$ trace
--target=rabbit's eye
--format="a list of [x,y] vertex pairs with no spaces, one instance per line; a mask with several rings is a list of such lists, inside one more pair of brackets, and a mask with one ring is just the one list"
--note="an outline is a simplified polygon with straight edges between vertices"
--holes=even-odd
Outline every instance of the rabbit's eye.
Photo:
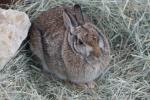
[[78,41],[81,46],[83,43],[80,39],[79,39]]

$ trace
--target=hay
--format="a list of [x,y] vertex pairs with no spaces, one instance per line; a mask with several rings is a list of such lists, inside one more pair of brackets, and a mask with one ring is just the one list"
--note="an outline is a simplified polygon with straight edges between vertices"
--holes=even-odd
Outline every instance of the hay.
[[33,62],[30,51],[22,49],[17,53],[15,58],[10,61],[0,73],[0,100],[56,100],[105,100],[150,100],[150,1],[148,0],[75,0],[35,0],[30,4],[24,5],[24,2],[18,2],[14,5],[10,5],[10,8],[17,9],[26,12],[32,21],[42,11],[44,11],[57,5],[66,4],[68,5],[77,3],[81,4],[84,12],[91,17],[93,22],[106,34],[109,40],[111,47],[111,60],[110,67],[103,73],[101,77],[96,80],[97,86],[95,89],[89,90],[80,90],[72,88],[72,86],[62,81],[56,79],[52,77],[50,78],[46,75],[44,75],[38,71],[33,68],[37,68],[36,67]]

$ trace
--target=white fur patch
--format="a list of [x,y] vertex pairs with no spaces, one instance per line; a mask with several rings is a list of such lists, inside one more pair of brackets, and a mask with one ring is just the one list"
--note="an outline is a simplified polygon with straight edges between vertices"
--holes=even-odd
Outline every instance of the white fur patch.
[[99,42],[99,47],[103,49],[104,51],[104,42],[101,38]]
[[91,51],[94,49],[90,46],[86,45],[86,56],[89,56]]

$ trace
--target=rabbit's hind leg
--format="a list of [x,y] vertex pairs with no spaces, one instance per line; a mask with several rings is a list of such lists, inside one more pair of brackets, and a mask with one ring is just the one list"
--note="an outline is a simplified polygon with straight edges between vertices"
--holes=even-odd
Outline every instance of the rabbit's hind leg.
[[43,51],[42,38],[41,34],[42,34],[40,29],[34,24],[32,24],[32,25],[29,32],[30,48],[34,55],[38,57],[40,60],[42,65],[42,69],[46,71],[48,70],[47,64],[46,64]]

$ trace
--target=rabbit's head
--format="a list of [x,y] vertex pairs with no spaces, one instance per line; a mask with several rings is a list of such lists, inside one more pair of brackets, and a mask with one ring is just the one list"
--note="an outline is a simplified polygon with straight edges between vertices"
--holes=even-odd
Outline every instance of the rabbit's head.
[[75,14],[73,15],[66,9],[65,8],[63,14],[64,24],[67,30],[68,36],[67,35],[68,42],[73,52],[77,53],[78,54],[83,56],[88,62],[99,61],[101,58],[102,55],[103,57],[108,48],[107,45],[107,40],[104,39],[106,39],[99,29],[96,26],[89,22],[85,22],[82,13],[81,9],[79,5],[75,5],[74,8],[74,12]]

